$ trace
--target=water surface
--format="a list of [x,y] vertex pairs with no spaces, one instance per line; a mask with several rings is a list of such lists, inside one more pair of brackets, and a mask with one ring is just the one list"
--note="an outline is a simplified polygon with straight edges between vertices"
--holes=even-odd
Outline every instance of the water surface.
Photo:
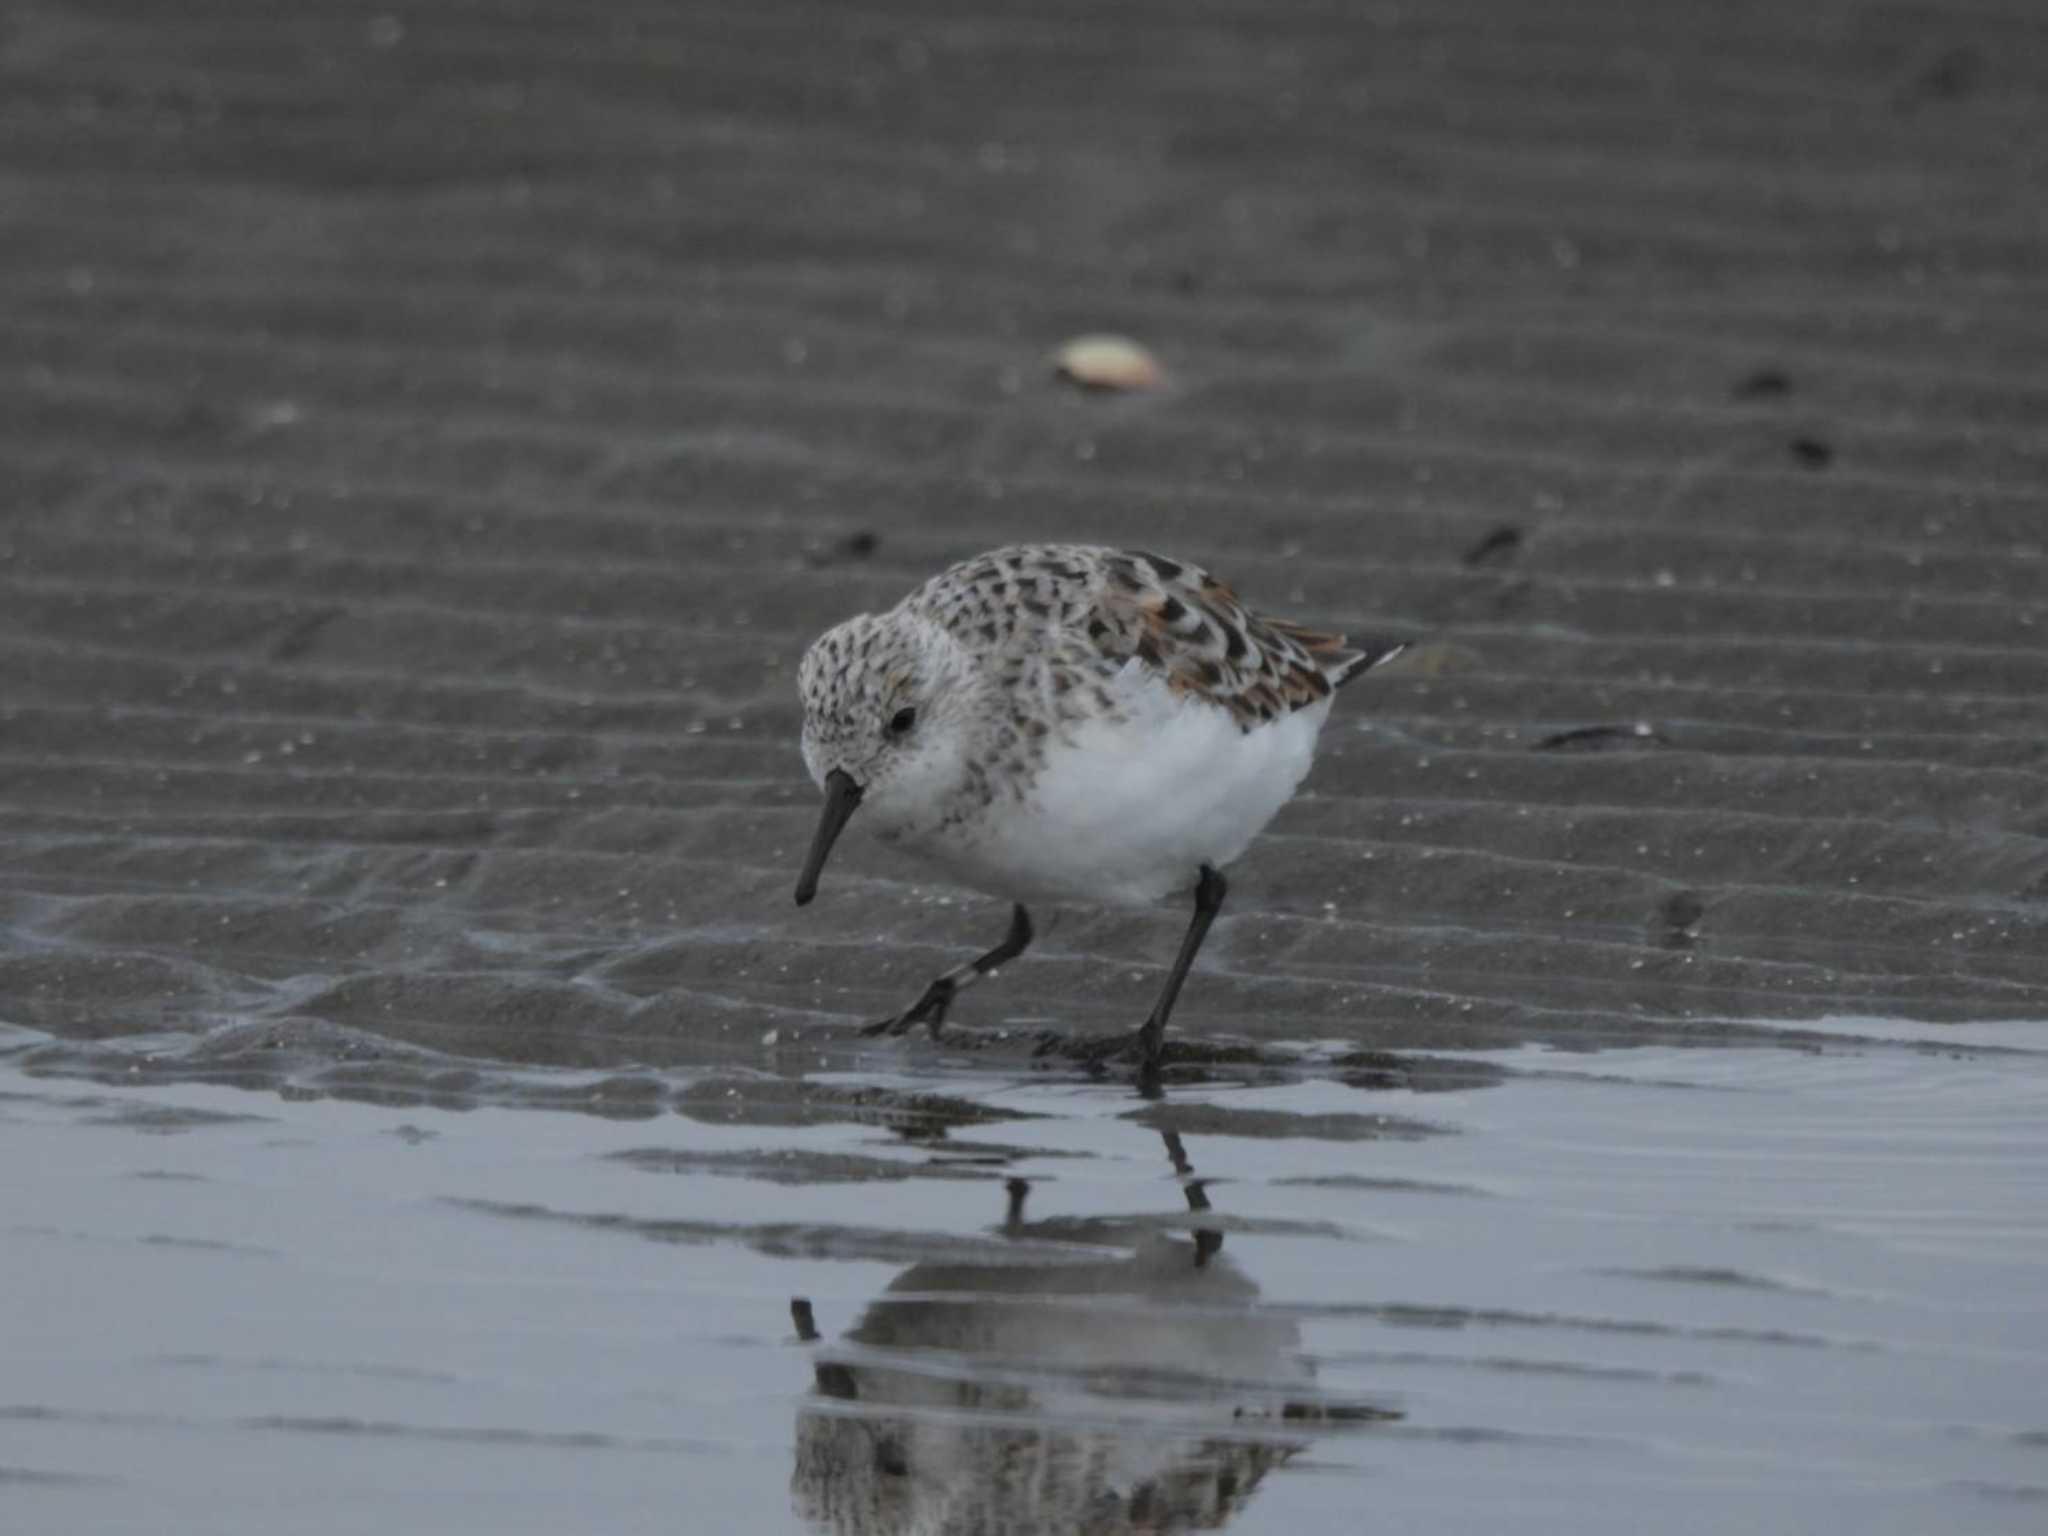
[[0,1231],[0,1480],[19,1531],[932,1531],[1181,1529],[1639,1530],[1647,1507],[1661,1530],[2037,1531],[2048,1488],[2048,1061],[2038,1029],[2004,1025],[1931,1049],[1931,1030],[1866,1028],[1822,1048],[1453,1054],[1496,1070],[1399,1074],[1266,1070],[1137,1099],[1127,1085],[990,1057],[967,1067],[896,1049],[600,1077],[411,1057],[374,1065],[311,1049],[217,1053],[170,1037],[90,1046],[17,1029],[0,1037]]

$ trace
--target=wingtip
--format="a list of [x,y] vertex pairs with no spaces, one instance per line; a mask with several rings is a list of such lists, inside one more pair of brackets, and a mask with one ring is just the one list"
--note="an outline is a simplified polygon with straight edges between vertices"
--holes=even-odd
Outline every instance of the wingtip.
[[1356,643],[1354,653],[1332,677],[1338,687],[1363,674],[1388,664],[1411,650],[1417,642],[1404,638],[1388,640],[1372,640]]

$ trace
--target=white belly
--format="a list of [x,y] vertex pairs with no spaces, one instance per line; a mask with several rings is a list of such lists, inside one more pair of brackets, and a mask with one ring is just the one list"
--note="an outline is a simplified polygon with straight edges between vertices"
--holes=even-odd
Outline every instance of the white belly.
[[1126,672],[1119,693],[1129,717],[1121,721],[1088,721],[1049,743],[1046,763],[1022,802],[1000,791],[983,815],[941,839],[907,839],[898,845],[942,867],[961,883],[1015,900],[1038,898],[1108,904],[1144,904],[1192,887],[1203,863],[1220,868],[1236,859],[1293,794],[1312,764],[1316,739],[1331,707],[1329,698],[1243,733],[1226,710],[1170,692],[1153,674]]

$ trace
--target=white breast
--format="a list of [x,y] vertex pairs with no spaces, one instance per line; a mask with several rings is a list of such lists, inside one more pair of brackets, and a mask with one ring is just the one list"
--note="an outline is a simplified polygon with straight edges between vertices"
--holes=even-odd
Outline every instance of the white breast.
[[1168,689],[1158,675],[1132,662],[1117,676],[1115,693],[1125,719],[1088,719],[1049,741],[1047,760],[1022,803],[1000,791],[984,815],[939,843],[905,844],[971,886],[1014,899],[1047,898],[1118,904],[1148,903],[1192,887],[1203,864],[1221,868],[1237,858],[1293,794],[1312,764],[1316,739],[1332,705],[1329,697],[1244,733],[1226,710]]

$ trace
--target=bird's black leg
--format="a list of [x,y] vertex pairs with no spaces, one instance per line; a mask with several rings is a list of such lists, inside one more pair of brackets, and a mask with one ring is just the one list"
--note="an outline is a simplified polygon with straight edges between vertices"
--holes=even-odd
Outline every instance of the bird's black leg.
[[1005,1235],[1013,1238],[1021,1234],[1023,1223],[1023,1214],[1031,1187],[1028,1180],[1018,1177],[1014,1177],[1006,1181],[1007,1208],[1004,1226]]
[[983,955],[936,978],[913,1005],[901,1013],[863,1027],[863,1035],[901,1034],[920,1022],[927,1023],[934,1039],[938,1038],[948,1011],[956,995],[1022,953],[1033,939],[1033,929],[1026,908],[1015,903],[1010,928],[1002,941]]
[[1227,892],[1227,882],[1217,870],[1205,864],[1201,868],[1194,895],[1194,912],[1178,954],[1151,1013],[1140,1031],[1141,1079],[1156,1080],[1162,1055],[1164,1030],[1183,983]]

